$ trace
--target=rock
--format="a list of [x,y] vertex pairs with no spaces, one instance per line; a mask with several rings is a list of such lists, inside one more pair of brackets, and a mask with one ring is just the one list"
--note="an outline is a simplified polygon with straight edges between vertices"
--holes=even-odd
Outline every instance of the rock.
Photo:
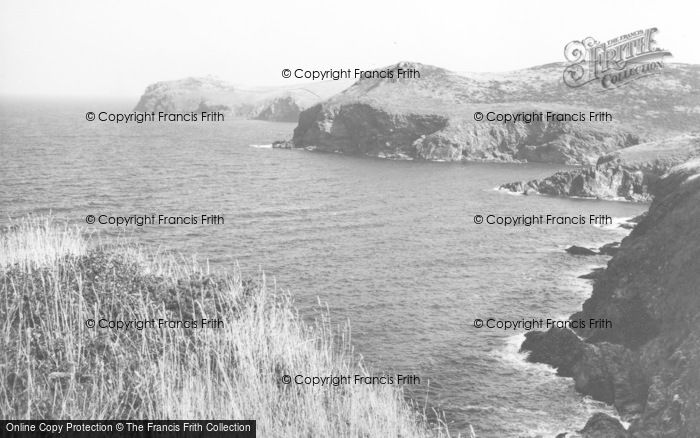
[[[523,348],[530,350],[529,359],[548,363],[556,367],[559,373],[573,378],[578,391],[614,405],[620,415],[632,421],[627,434],[610,418],[594,416],[584,430],[589,436],[672,437],[700,437],[700,297],[697,287],[700,277],[700,184],[700,157],[674,167],[655,186],[654,199],[646,216],[642,218],[594,283],[592,295],[583,305],[583,309],[570,318],[588,323],[587,327],[577,329],[575,333],[538,332],[527,333]],[[608,320],[612,325],[595,326],[591,321]]]
[[[551,64],[500,74],[459,74],[436,67],[417,63],[404,62],[377,70],[392,72],[393,78],[362,78],[346,90],[302,112],[293,140],[302,147],[313,146],[320,151],[363,155],[449,161],[465,160],[526,161],[595,165],[599,157],[681,130],[694,129],[700,121],[700,113],[694,111],[700,102],[698,95],[686,91],[700,88],[700,68],[682,64],[667,64],[662,75],[652,81],[638,81],[631,87],[622,87],[602,93],[593,87],[568,88],[560,82],[564,64]],[[586,122],[562,122],[549,119],[505,123],[488,119],[488,114],[574,113],[602,108],[613,112],[616,121],[603,123]],[[398,69],[414,69],[420,72],[420,78],[400,78]],[[614,177],[636,181],[641,176],[623,173]],[[638,102],[654,102],[653,110]],[[485,116],[484,120],[474,119],[477,112]]]
[[[302,147],[313,146],[320,151],[360,155],[447,161],[471,160],[482,161],[531,161],[575,164],[586,163],[593,164],[599,155],[640,143],[640,137],[634,130],[620,123],[569,122],[553,120],[508,123],[474,120],[477,112],[521,113],[546,112],[555,108],[560,112],[580,112],[582,107],[571,106],[571,99],[552,92],[535,93],[524,78],[532,73],[528,69],[520,80],[501,84],[497,81],[461,75],[437,67],[416,63],[401,63],[378,70],[394,72],[394,79],[361,79],[346,90],[302,112],[294,134],[294,142]],[[420,79],[396,79],[398,70],[411,68],[420,71]],[[537,71],[546,75],[553,84],[560,82],[561,73],[549,67]],[[584,108],[591,108],[601,103],[586,93],[580,95]],[[543,103],[553,100],[556,104]]]
[[295,147],[294,142],[290,140],[281,140],[279,141],[274,141],[272,144],[272,148],[279,149],[294,149]]
[[517,193],[527,194],[531,194],[531,192],[527,186],[525,182],[519,181],[507,183],[500,186],[499,188],[502,189]]
[[258,111],[254,118],[260,120],[284,122],[297,122],[299,115],[303,108],[299,105],[303,105],[291,96],[276,97],[263,105],[262,110]]
[[584,428],[579,432],[582,438],[631,438],[630,434],[629,434],[618,420],[604,413],[596,413],[588,420]]
[[284,122],[297,122],[301,111],[339,92],[350,85],[350,81],[330,81],[273,88],[242,89],[214,77],[192,77],[181,80],[158,82],[148,86],[133,111],[142,112],[161,111],[171,113],[183,113],[209,111],[217,111],[233,117]]
[[619,411],[629,415],[641,410],[646,394],[643,377],[638,369],[634,364],[635,356],[623,346],[606,343],[592,344],[586,342],[569,329],[553,328],[545,332],[532,331],[526,334],[526,339],[520,348],[524,351],[528,351],[528,361],[545,363],[555,368],[560,376],[573,378],[577,391],[610,404],[615,404]]
[[599,254],[613,256],[619,251],[620,247],[620,242],[613,242],[604,245],[599,248]]
[[595,255],[599,254],[595,251],[588,248],[583,247],[574,245],[566,249],[566,252],[573,255],[582,256],[587,256]]
[[644,212],[639,215],[633,218],[626,221],[634,224],[637,224],[646,217],[647,213],[648,212]]
[[674,166],[685,162],[700,155],[700,134],[687,134],[658,141],[644,143],[619,150],[599,158],[595,166],[559,172],[547,178],[525,182],[508,183],[501,186],[502,189],[520,193],[530,190],[543,194],[555,196],[567,196],[602,199],[625,200],[639,202],[649,202],[655,185],[664,174]]
[[578,277],[578,278],[596,280],[602,276],[605,270],[605,268],[594,268],[590,273],[584,274]]
[[521,351],[528,351],[528,361],[539,363],[545,363],[555,368],[560,376],[571,377],[573,374],[573,368],[583,355],[584,343],[575,333],[568,329],[563,329],[553,328],[545,332],[537,331],[531,331],[525,334],[525,340],[521,346]]

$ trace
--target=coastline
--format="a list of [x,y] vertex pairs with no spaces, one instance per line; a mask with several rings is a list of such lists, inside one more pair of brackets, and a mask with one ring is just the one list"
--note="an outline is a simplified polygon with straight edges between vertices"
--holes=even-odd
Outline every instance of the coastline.
[[521,348],[529,353],[529,360],[550,364],[560,375],[574,378],[577,391],[613,405],[622,418],[630,423],[629,428],[623,427],[619,421],[606,415],[596,415],[590,419],[585,429],[590,432],[610,428],[623,437],[667,436],[682,437],[693,436],[696,405],[692,401],[697,395],[697,381],[692,377],[698,355],[697,328],[693,321],[697,316],[694,274],[698,269],[695,255],[698,183],[700,159],[673,168],[661,181],[650,208],[610,260],[605,270],[593,272],[593,288],[590,297],[583,303],[582,310],[571,315],[570,319],[602,318],[611,322],[611,328],[551,329],[545,332],[529,332]]

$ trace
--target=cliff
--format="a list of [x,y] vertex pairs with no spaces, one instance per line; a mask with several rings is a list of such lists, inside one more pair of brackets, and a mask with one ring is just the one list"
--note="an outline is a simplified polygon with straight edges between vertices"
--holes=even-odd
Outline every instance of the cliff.
[[[531,161],[576,164],[594,164],[599,156],[652,139],[683,131],[700,121],[700,71],[697,67],[677,64],[669,65],[660,76],[638,81],[625,87],[603,92],[594,86],[572,89],[562,83],[563,64],[553,64],[502,74],[459,74],[429,65],[403,62],[383,69],[393,71],[414,69],[420,72],[420,78],[413,78],[361,79],[344,91],[302,112],[292,139],[294,146],[321,151],[392,158],[456,161],[461,160]],[[609,111],[613,116],[613,122],[562,122],[554,121],[506,123],[474,119],[475,112],[526,113],[534,111],[587,114],[599,110]]]
[[528,333],[522,349],[530,351],[530,360],[547,363],[557,368],[561,375],[573,377],[578,390],[597,399],[612,403],[623,417],[632,422],[627,435],[635,438],[658,437],[690,438],[700,436],[700,297],[697,287],[700,277],[700,158],[675,167],[655,184],[655,198],[647,214],[627,238],[622,241],[619,250],[595,281],[592,295],[571,319],[587,321],[602,319],[611,321],[611,328],[593,328],[589,326],[574,333],[568,330],[554,330]]
[[184,113],[194,111],[220,111],[232,117],[287,122],[296,122],[301,111],[339,92],[351,84],[347,81],[329,81],[290,86],[247,89],[236,87],[221,80],[209,77],[203,78],[188,78],[180,80],[158,82],[148,86],[133,111],[143,112],[160,111],[175,113]]
[[649,200],[660,177],[673,167],[700,155],[700,134],[687,134],[659,141],[645,143],[627,148],[602,156],[594,166],[558,172],[550,177],[523,182],[515,182],[502,185],[501,188],[515,192],[526,194],[536,193],[557,196],[569,196],[606,199],[620,199],[643,202]]

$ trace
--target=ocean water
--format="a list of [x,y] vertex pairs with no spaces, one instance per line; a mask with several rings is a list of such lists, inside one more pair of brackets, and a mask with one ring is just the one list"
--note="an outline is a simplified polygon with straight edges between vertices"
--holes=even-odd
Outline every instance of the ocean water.
[[[518,227],[474,224],[473,215],[501,214],[608,215],[619,218],[635,216],[647,208],[643,205],[534,196],[514,196],[493,189],[501,183],[549,175],[562,166],[542,165],[438,163],[382,160],[257,147],[291,135],[294,124],[231,120],[223,123],[115,124],[85,121],[86,111],[130,111],[131,102],[93,102],[5,99],[0,102],[0,225],[23,215],[48,213],[83,225],[86,214],[123,216],[156,213],[177,216],[221,214],[226,223],[215,226],[133,226],[129,237],[161,249],[196,255],[216,269],[227,269],[238,263],[243,271],[257,276],[263,269],[269,281],[290,292],[304,317],[313,319],[318,299],[327,306],[334,322],[350,324],[355,349],[375,373],[418,374],[422,383],[405,389],[418,406],[440,409],[454,433],[466,431],[470,422],[480,437],[548,436],[581,427],[594,411],[612,412],[611,408],[575,394],[572,380],[558,377],[548,366],[527,364],[518,350],[524,332],[474,328],[473,319],[562,318],[578,309],[590,292],[590,283],[576,277],[606,263],[606,257],[572,257],[563,251],[570,244],[594,246],[623,238],[621,228],[570,225]],[[106,237],[118,234],[114,226],[94,225]]]

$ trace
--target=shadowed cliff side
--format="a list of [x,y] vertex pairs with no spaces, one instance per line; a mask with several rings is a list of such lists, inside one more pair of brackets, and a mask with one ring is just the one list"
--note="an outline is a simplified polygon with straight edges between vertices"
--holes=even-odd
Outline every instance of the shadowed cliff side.
[[[567,329],[528,333],[522,349],[530,351],[530,360],[547,363],[555,367],[561,375],[573,377],[578,390],[595,398],[614,404],[620,414],[631,421],[629,437],[666,437],[687,438],[700,436],[700,294],[698,288],[700,275],[700,158],[674,168],[655,185],[655,198],[647,215],[622,243],[619,251],[595,282],[592,295],[584,304],[582,311],[572,315],[571,320],[584,320],[588,326],[575,334]],[[588,321],[602,318],[612,321],[612,328],[589,328]]]

